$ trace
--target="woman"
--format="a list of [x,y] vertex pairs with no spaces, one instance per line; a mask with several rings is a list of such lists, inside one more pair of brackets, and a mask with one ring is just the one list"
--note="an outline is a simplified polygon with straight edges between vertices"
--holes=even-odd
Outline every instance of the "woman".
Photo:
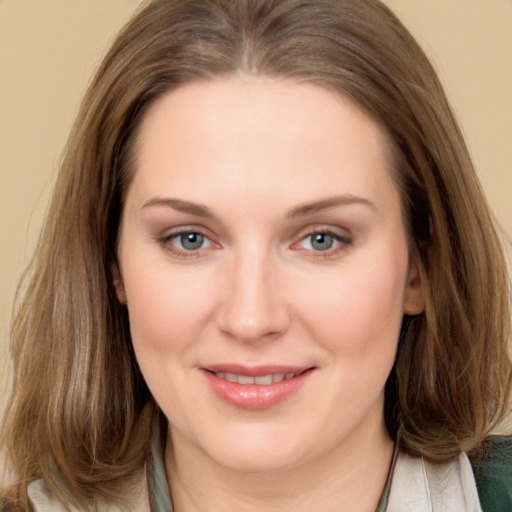
[[70,506],[86,510],[217,510],[511,510],[512,454],[508,437],[489,437],[510,412],[512,367],[508,352],[510,316],[506,266],[493,223],[459,130],[435,74],[421,50],[395,16],[377,1],[159,0],[147,4],[119,35],[90,86],[68,145],[47,219],[13,324],[11,343],[16,376],[2,432],[17,482],[5,495],[6,509],[63,510]]

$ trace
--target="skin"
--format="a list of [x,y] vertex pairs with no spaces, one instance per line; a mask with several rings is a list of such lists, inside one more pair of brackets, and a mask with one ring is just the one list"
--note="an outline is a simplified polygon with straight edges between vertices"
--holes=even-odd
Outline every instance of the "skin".
[[[384,386],[393,364],[403,315],[421,313],[423,301],[417,267],[409,256],[399,197],[393,178],[388,139],[379,126],[345,98],[315,85],[276,80],[237,77],[189,84],[160,98],[145,116],[137,139],[134,177],[127,194],[120,232],[118,297],[128,308],[135,354],[151,392],[170,422],[165,461],[175,511],[329,510],[375,511],[386,480],[393,448],[383,422]],[[281,364],[314,368],[298,391],[272,407],[251,411],[226,402],[213,393],[202,367],[227,363],[247,365]],[[204,235],[200,249],[186,250],[179,230]],[[319,250],[311,233],[332,233],[332,246]],[[166,200],[172,198],[202,206],[211,216],[199,215],[205,212]],[[321,201],[343,198],[328,207]]]

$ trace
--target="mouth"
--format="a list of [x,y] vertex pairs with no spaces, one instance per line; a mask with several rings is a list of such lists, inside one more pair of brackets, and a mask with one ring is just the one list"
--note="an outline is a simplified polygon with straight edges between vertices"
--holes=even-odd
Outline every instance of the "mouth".
[[268,409],[273,407],[296,394],[309,379],[316,367],[263,366],[257,367],[246,367],[231,365],[220,365],[202,369],[214,394],[230,405],[242,409]]
[[256,376],[247,375],[225,372],[212,372],[217,378],[224,379],[230,382],[242,385],[249,385],[253,384],[263,386],[281,382],[285,380],[289,380],[299,376],[306,370],[300,372],[276,373],[269,373],[264,375]]

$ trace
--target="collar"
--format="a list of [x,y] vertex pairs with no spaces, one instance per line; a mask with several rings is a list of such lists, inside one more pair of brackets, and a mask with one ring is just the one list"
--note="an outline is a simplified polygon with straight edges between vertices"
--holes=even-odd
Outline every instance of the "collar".
[[[393,457],[388,479],[379,505],[376,512],[482,512],[470,463],[466,455],[462,453],[456,460],[443,464],[435,464],[418,457],[413,457],[400,450],[397,444]],[[155,438],[152,453],[152,458],[147,468],[147,476],[148,486],[143,486],[142,492],[137,493],[135,508],[138,512],[173,512],[163,460],[163,445]],[[85,512],[66,508],[53,494],[43,480],[38,480],[28,484],[28,494],[35,512]],[[127,512],[114,504],[105,504],[105,506],[100,506],[98,510],[111,512]]]
[[482,512],[475,481],[468,457],[462,452],[456,460],[442,464],[429,462],[422,457],[413,457],[400,450],[390,476],[388,492],[383,497],[383,502],[377,512],[478,512]]
[[[482,512],[477,490],[470,463],[466,455],[462,453],[452,462],[441,464],[435,464],[427,461],[422,457],[412,457],[399,448],[397,442],[394,452],[388,479],[376,512]],[[155,453],[152,483],[152,491],[153,500],[151,512],[173,512],[166,478],[161,449]]]

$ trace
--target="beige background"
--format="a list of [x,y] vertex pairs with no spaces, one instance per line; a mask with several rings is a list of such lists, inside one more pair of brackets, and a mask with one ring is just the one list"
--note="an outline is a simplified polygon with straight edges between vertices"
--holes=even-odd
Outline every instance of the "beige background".
[[[112,37],[138,6],[138,0],[0,0],[0,349],[6,349],[8,319],[17,280],[29,258],[42,220],[61,152],[74,115],[89,78]],[[387,0],[414,34],[435,63],[459,118],[493,209],[508,235],[512,235],[512,205],[510,199],[512,177],[512,0]]]

